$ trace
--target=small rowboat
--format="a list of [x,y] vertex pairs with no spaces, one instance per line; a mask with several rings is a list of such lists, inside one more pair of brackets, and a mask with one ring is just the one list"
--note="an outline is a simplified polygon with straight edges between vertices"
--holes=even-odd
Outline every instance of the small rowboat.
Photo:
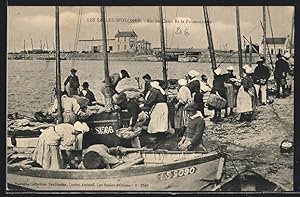
[[252,170],[247,170],[245,171],[240,173],[221,184],[217,186],[214,190],[215,191],[224,191],[228,192],[247,191],[272,192],[279,192],[288,191],[288,189],[278,183],[275,182],[268,179],[267,179],[258,173]]
[[122,159],[125,163],[114,168],[110,169],[69,169],[49,170],[34,166],[29,158],[30,154],[27,153],[13,152],[8,156],[8,162],[7,181],[9,191],[28,191],[32,190],[39,191],[45,190],[76,191],[198,191],[203,190],[207,191],[212,190],[215,185],[221,178],[225,160],[222,153],[218,151],[207,153],[192,151],[185,152],[179,151],[155,150],[135,150],[126,154]]

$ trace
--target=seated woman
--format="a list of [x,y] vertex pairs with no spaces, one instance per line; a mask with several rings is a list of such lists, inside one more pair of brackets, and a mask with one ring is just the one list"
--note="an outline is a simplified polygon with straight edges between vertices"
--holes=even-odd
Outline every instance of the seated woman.
[[205,151],[206,150],[204,146],[203,145],[202,137],[205,129],[205,122],[202,113],[199,111],[197,111],[198,107],[195,103],[191,103],[184,108],[187,112],[189,117],[188,118],[188,122],[186,130],[184,135],[178,144],[178,148],[181,150],[201,150]]
[[42,166],[43,168],[48,169],[60,169],[68,167],[71,165],[72,150],[75,144],[75,150],[77,145],[76,135],[85,132],[89,131],[89,127],[85,123],[81,123],[77,121],[74,126],[68,123],[63,123],[59,124],[54,127],[50,127],[44,130],[43,131],[38,140],[37,145],[33,153],[32,159]]

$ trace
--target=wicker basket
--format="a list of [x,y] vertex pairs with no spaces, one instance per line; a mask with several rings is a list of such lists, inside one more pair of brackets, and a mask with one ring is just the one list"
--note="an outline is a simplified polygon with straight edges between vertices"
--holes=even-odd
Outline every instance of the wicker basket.
[[125,139],[131,139],[137,136],[141,133],[142,129],[141,127],[134,127],[133,130],[128,130],[128,128],[121,128],[116,131],[116,135],[120,138]]
[[208,99],[207,101],[207,105],[214,107],[216,109],[222,109],[226,107],[226,101],[227,103],[226,99],[225,99],[218,95],[214,94],[210,94]]

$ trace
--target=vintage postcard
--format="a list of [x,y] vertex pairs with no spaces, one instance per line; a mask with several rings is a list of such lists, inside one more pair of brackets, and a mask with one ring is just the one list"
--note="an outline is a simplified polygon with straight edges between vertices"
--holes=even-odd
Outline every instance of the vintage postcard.
[[294,190],[294,68],[295,7],[290,6],[91,6],[8,6],[7,75],[7,171],[6,176],[7,192],[91,192],[117,191],[132,192],[181,192],[186,191],[199,192],[203,191],[216,192],[281,192]]

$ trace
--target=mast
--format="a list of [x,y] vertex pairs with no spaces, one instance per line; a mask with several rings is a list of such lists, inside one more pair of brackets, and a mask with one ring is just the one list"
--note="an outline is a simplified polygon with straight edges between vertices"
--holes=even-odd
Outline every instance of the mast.
[[33,47],[33,41],[31,37],[31,42],[32,50],[32,52],[34,48]]
[[266,61],[266,43],[267,45],[266,40],[266,10],[264,5],[263,8],[263,56]]
[[251,35],[250,37],[250,41],[249,54],[249,62],[251,65],[252,61],[252,44]]
[[166,64],[165,51],[165,47],[164,32],[163,17],[162,6],[159,6],[159,10],[160,24],[160,31],[161,47],[162,62],[163,70],[163,80],[166,81],[167,81],[167,71]]
[[292,51],[294,39],[294,22],[295,14],[295,10],[293,11],[292,24],[291,32],[290,43],[290,47],[289,45],[290,49],[290,52],[292,55]]
[[55,30],[56,48],[56,89],[58,93],[57,95],[58,113],[58,124],[63,122],[62,116],[62,112],[61,93],[61,80],[60,61],[60,42],[59,23],[59,6],[55,6]]
[[40,40],[40,50],[43,50],[42,40]]
[[[241,79],[243,75],[243,71],[242,66],[243,68],[242,55],[241,41],[240,26],[240,21],[239,12],[239,8],[240,7],[236,6],[236,17],[237,33],[237,37],[238,47],[238,51],[239,67],[239,74]],[[251,45],[250,47],[252,48],[251,42],[250,44]],[[250,62],[251,64],[251,60],[249,60]]]
[[48,53],[49,51],[49,49],[47,39],[46,41],[46,45]]
[[[207,6],[203,6],[203,9],[205,22],[207,35],[209,48],[210,56],[212,65],[212,69],[215,70],[217,68],[216,63],[215,55],[214,50],[213,42],[212,37],[212,33],[210,27],[210,23],[209,19],[208,14]],[[214,75],[215,77],[215,74],[213,71]]]
[[23,49],[25,54],[26,42],[24,39],[24,44]]
[[104,61],[104,65],[105,83],[105,100],[106,108],[111,109],[112,107],[112,96],[110,80],[109,74],[108,63],[107,45],[106,30],[105,6],[101,6],[101,14],[102,32],[103,49]]

